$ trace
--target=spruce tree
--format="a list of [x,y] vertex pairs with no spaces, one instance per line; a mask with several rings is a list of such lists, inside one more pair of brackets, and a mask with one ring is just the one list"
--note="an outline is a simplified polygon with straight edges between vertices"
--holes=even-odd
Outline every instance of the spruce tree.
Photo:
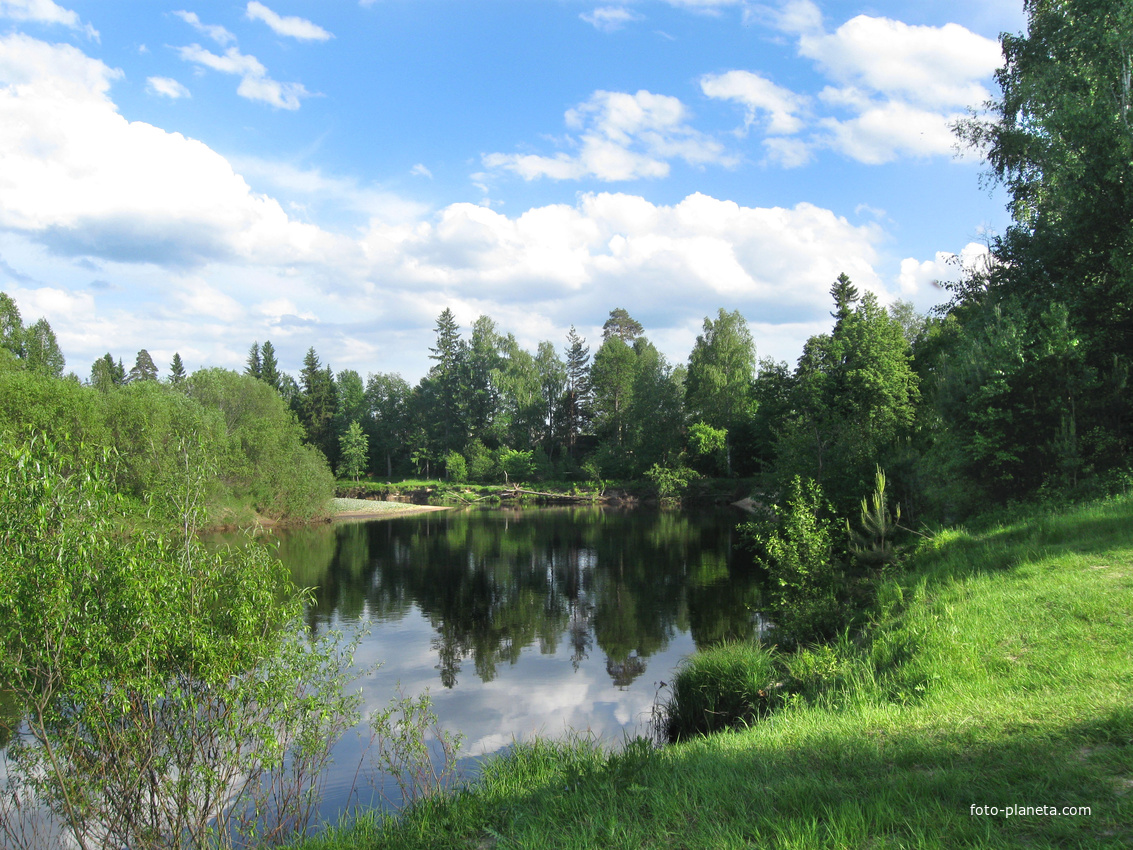
[[186,374],[182,360],[179,353],[175,352],[170,365],[170,370],[169,383],[173,386],[180,386],[185,380]]
[[260,370],[257,377],[277,390],[281,390],[282,384],[275,352],[271,342],[267,340],[260,349]]
[[246,363],[245,374],[257,378],[261,378],[262,374],[262,367],[260,347],[256,340],[250,348]]

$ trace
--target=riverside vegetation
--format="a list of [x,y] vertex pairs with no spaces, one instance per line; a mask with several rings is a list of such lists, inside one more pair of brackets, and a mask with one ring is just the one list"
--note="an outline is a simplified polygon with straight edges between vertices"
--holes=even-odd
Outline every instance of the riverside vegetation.
[[[52,565],[50,546],[75,543],[58,568],[98,552],[115,583],[92,584],[91,611],[150,611],[147,584],[186,574],[153,566],[176,562],[165,527],[182,521],[175,497],[186,469],[212,469],[201,485],[210,523],[312,517],[326,510],[333,466],[345,477],[442,473],[451,482],[646,480],[660,497],[680,497],[698,476],[756,477],[758,511],[743,533],[767,576],[765,603],[778,627],[778,650],[728,647],[692,659],[673,687],[673,709],[659,722],[678,743],[658,750],[638,741],[611,755],[584,741],[528,745],[486,765],[477,786],[450,796],[428,796],[395,821],[376,816],[322,839],[348,846],[993,846],[1130,844],[1129,497],[1103,498],[1128,491],[1133,415],[1129,329],[1133,328],[1133,99],[1127,46],[1133,39],[1130,6],[1116,0],[1026,0],[1027,33],[1004,36],[999,97],[954,128],[985,155],[991,178],[1007,188],[1014,224],[989,244],[988,262],[949,286],[950,300],[926,317],[899,303],[886,308],[842,274],[831,286],[833,328],[808,340],[796,366],[758,360],[745,317],[722,309],[705,323],[686,364],[668,364],[625,309],[612,310],[592,362],[586,341],[572,327],[562,359],[549,341],[530,354],[483,316],[464,340],[450,310],[438,316],[432,369],[414,388],[397,375],[331,371],[311,348],[297,380],[280,371],[271,343],[252,345],[245,375],[206,369],[189,376],[175,354],[165,382],[144,350],[129,372],[109,354],[93,363],[87,384],[63,375],[63,357],[45,320],[25,327],[12,299],[0,292],[0,423],[10,475],[27,482],[5,497],[39,519],[26,530],[14,506],[1,530],[24,546],[4,548],[6,664],[24,664],[74,643],[20,644],[35,564]],[[42,734],[28,777],[77,775],[52,764],[53,735],[119,680],[102,661],[125,664],[115,711],[178,704],[179,664],[197,658],[170,621],[160,620],[141,643],[117,644],[99,625],[96,663],[65,685]],[[252,627],[251,653],[200,664],[209,688],[256,668],[286,629],[265,606],[244,624],[207,605],[186,611],[217,641]],[[83,500],[52,501],[88,479],[125,503],[115,523],[85,526]],[[970,806],[1090,806],[1089,816],[974,817]],[[199,581],[222,597],[264,598],[263,576],[236,566],[249,583],[228,588],[210,567]],[[47,660],[4,678],[22,683],[27,704],[58,675]],[[62,471],[45,490],[23,473],[34,462]],[[992,506],[1016,504],[1019,513],[994,525],[979,518]],[[83,802],[64,781],[56,798],[65,814]],[[692,733],[704,725],[738,727],[705,739]],[[200,449],[201,466],[183,461],[189,444]],[[80,735],[69,758],[90,758]]]

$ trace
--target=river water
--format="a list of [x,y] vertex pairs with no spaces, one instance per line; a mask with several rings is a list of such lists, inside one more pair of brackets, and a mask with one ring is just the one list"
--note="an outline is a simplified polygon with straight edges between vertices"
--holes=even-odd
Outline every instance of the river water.
[[[616,745],[625,735],[648,734],[651,708],[683,656],[720,640],[753,637],[761,627],[757,573],[737,546],[735,527],[744,516],[734,509],[698,512],[571,507],[432,512],[399,518],[295,529],[280,533],[279,553],[299,585],[316,589],[307,614],[311,630],[369,628],[355,656],[360,666],[382,665],[358,681],[367,711],[382,709],[399,688],[408,695],[428,691],[443,729],[465,735],[462,768],[473,773],[476,760],[531,737],[584,733]],[[320,815],[331,822],[349,807],[376,803],[365,775],[364,735],[350,733],[337,745]]]

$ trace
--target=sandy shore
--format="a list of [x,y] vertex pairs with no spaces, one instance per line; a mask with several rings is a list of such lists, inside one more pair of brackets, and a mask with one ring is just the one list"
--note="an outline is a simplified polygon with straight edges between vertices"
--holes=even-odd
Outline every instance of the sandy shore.
[[352,499],[334,499],[335,512],[333,516],[333,520],[363,519],[367,520],[398,517],[423,512],[451,510],[449,506],[438,506],[418,505],[400,502]]

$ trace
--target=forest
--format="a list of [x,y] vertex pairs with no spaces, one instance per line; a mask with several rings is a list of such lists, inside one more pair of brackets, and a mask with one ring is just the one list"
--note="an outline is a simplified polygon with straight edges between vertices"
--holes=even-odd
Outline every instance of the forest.
[[797,479],[813,481],[838,515],[851,515],[881,469],[908,524],[955,520],[1008,501],[1109,490],[1127,481],[1130,428],[1129,373],[1133,270],[1130,87],[1120,8],[1075,20],[1040,3],[1032,9],[1029,35],[1003,36],[1006,64],[997,74],[1003,95],[955,126],[957,137],[984,155],[988,179],[1007,188],[1014,224],[990,242],[987,262],[946,287],[948,300],[924,316],[902,301],[886,305],[842,274],[830,285],[830,330],[809,339],[795,365],[761,359],[744,315],[724,308],[707,317],[686,362],[669,363],[626,308],[611,308],[600,339],[586,340],[572,327],[563,342],[543,341],[531,353],[486,315],[462,330],[449,308],[437,317],[429,371],[414,387],[398,374],[331,369],[311,346],[296,377],[281,371],[270,340],[252,342],[243,374],[211,368],[188,375],[176,354],[163,378],[147,351],[138,351],[130,369],[108,352],[83,375],[64,374],[64,357],[45,318],[26,325],[13,299],[0,293],[0,428],[46,433],[77,456],[112,446],[123,460],[119,483],[140,502],[170,475],[188,440],[217,473],[212,500],[273,516],[311,516],[331,489],[331,469],[341,477],[445,478],[453,482],[649,480],[659,496],[677,496],[698,476],[751,480],[751,488],[773,502]]

